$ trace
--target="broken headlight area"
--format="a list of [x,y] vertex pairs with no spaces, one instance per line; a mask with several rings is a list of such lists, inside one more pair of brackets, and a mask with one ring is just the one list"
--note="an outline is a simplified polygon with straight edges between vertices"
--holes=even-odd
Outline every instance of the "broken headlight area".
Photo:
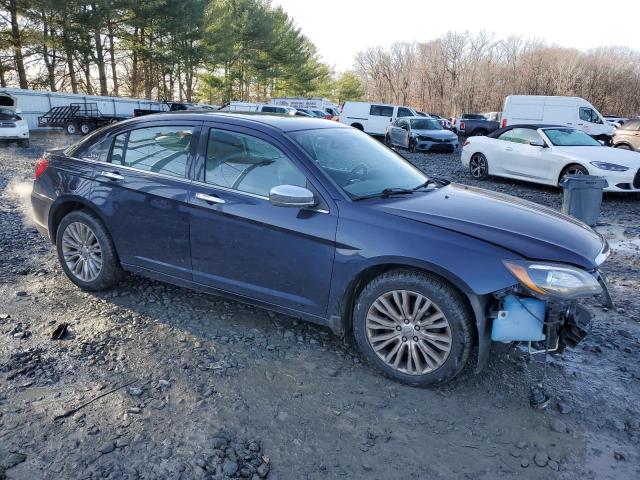
[[587,329],[592,317],[590,311],[581,305],[575,300],[568,300],[562,301],[525,296],[521,290],[517,288],[496,294],[498,309],[491,314],[492,321],[491,334],[492,341],[506,343],[520,342],[528,346],[529,353],[562,351],[567,347],[573,348],[584,339],[587,333]]

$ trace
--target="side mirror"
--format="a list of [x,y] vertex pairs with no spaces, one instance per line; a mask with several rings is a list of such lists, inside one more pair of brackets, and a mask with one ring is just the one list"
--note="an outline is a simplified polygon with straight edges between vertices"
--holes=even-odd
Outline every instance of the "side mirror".
[[316,205],[316,201],[312,192],[307,188],[291,185],[280,185],[270,189],[269,199],[271,204],[275,206],[301,208],[312,207]]
[[529,143],[529,145],[537,147],[545,148],[547,147],[546,143],[542,140],[531,140]]

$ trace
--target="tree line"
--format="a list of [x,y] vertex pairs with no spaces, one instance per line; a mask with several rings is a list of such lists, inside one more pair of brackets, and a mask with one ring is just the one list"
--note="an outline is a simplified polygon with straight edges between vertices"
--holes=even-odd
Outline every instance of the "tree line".
[[280,7],[274,8],[268,0],[4,0],[0,0],[0,85],[101,95],[127,96],[172,101],[201,101],[211,103],[223,103],[232,100],[262,100],[279,95],[316,95],[347,98],[357,97],[363,93],[357,79],[350,73],[337,77],[328,65],[320,61],[315,47]]
[[376,101],[414,106],[420,110],[455,116],[465,112],[501,111],[505,96],[514,94],[579,96],[589,101],[601,112],[628,116],[640,114],[640,52],[620,47],[604,47],[584,52],[576,49],[550,46],[539,40],[527,40],[513,36],[503,40],[495,40],[492,35],[482,32],[476,34],[450,32],[440,38],[424,43],[397,43],[387,49],[370,48],[357,54],[355,60],[355,71],[364,88],[366,97]]

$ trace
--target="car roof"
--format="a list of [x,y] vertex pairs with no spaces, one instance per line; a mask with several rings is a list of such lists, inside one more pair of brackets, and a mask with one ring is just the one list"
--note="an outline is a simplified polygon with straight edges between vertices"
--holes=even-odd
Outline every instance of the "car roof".
[[[270,127],[285,132],[326,128],[351,128],[343,124],[336,122],[328,122],[324,119],[319,118],[272,114],[267,114],[259,112],[244,112],[240,113],[212,111],[209,110],[205,111],[189,111],[167,112],[146,115],[125,121],[131,123],[166,120],[183,120],[187,121],[202,120],[219,121],[232,124],[255,127],[264,126]],[[125,122],[119,122],[118,126]]]

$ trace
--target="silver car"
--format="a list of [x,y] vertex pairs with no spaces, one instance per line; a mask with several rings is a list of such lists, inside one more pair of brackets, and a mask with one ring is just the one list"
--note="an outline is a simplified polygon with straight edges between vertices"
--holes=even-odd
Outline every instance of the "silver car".
[[428,152],[453,152],[457,150],[459,146],[458,138],[456,134],[444,128],[438,120],[419,116],[413,117],[405,117],[399,118],[388,126],[385,137],[385,143],[389,146],[396,146],[406,148],[411,152],[419,151]]

